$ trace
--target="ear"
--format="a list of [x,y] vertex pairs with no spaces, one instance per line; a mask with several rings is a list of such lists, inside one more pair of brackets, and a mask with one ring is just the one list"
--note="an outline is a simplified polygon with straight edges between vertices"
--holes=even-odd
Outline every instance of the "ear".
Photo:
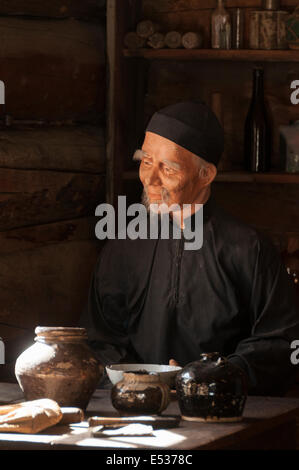
[[202,182],[204,186],[206,186],[212,183],[215,178],[217,174],[217,170],[216,166],[210,163],[207,164],[199,170],[199,174],[201,181]]

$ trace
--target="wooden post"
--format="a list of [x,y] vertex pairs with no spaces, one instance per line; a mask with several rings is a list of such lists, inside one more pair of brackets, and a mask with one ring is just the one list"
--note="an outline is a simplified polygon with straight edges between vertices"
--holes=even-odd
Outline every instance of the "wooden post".
[[[125,162],[128,157],[129,149],[128,134],[129,136],[132,115],[135,111],[132,106],[131,93],[135,92],[131,81],[134,76],[131,72],[132,64],[125,63],[123,56],[123,40],[127,31],[132,31],[141,16],[141,6],[139,1],[131,0],[107,0],[107,23],[106,27],[107,35],[107,70],[109,70],[108,90],[106,106],[107,112],[107,128],[106,137],[107,145],[106,149],[107,159],[107,180],[106,198],[107,202],[116,204],[118,194],[123,194],[123,180],[122,176],[124,169]],[[128,93],[131,88],[133,89]]]

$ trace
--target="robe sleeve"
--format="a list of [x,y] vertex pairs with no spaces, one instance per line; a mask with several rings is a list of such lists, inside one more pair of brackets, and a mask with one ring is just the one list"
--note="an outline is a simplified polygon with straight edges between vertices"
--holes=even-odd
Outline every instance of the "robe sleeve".
[[248,287],[251,291],[249,305],[247,312],[250,316],[251,332],[250,336],[240,341],[234,353],[228,356],[229,360],[243,368],[247,374],[249,381],[249,394],[254,395],[283,395],[294,381],[299,368],[292,364],[290,359],[292,350],[290,345],[294,339],[299,339],[299,319],[298,304],[295,294],[295,289],[276,249],[269,240],[261,238],[258,243],[256,249],[252,249],[254,260],[251,281]]
[[127,332],[128,316],[128,311],[126,303],[126,284],[127,278],[125,266],[122,256],[117,254],[117,244],[112,241],[108,241],[102,250],[94,270],[89,290],[88,300],[80,320],[80,326],[86,328],[88,336],[88,341],[90,346],[100,361],[105,365],[116,363],[133,363],[140,362],[130,343]]

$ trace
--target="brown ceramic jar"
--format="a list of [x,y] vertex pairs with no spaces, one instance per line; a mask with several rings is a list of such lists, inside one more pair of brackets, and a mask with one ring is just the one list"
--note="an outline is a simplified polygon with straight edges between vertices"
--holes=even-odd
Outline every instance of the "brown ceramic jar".
[[49,398],[54,400],[61,406],[72,406],[85,409],[103,373],[104,368],[94,356],[87,343],[87,336],[85,328],[59,327],[37,327],[35,331],[36,335],[35,344],[31,346],[18,357],[15,367],[15,373],[19,384],[24,393],[26,400],[32,400],[42,398]]
[[169,405],[170,399],[170,390],[167,384],[161,382],[159,374],[143,372],[124,372],[122,380],[113,386],[111,393],[111,398],[113,406],[118,410],[121,415],[139,415],[160,414]]

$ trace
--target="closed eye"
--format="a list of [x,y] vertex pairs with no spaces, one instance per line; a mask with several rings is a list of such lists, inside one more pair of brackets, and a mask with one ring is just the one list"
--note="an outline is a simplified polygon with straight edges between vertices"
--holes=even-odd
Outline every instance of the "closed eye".
[[146,166],[150,166],[152,165],[152,161],[144,158],[142,160],[142,164]]
[[164,165],[163,170],[167,175],[170,175],[175,173],[176,171],[172,168],[168,167]]

